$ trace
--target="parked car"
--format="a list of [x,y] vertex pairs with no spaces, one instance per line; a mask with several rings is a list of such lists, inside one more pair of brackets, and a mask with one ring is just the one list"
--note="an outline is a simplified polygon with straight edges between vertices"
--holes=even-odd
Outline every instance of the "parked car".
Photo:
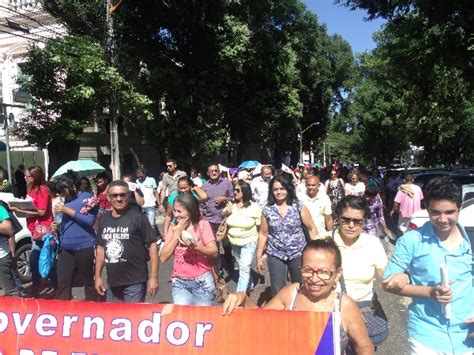
[[[15,234],[16,248],[16,266],[18,271],[19,277],[22,283],[26,283],[31,282],[32,277],[30,267],[30,258],[32,243],[32,237],[31,232],[27,229],[26,224],[26,218],[17,217],[19,221],[23,228],[22,230]],[[0,200],[1,200],[7,203],[15,198],[12,193],[0,193]]]

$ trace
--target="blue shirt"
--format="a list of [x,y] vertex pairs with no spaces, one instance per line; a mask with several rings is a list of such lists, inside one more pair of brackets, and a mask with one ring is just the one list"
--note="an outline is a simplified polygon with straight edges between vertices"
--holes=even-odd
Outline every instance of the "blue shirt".
[[282,260],[291,260],[301,256],[303,250],[306,245],[305,236],[302,227],[300,212],[303,206],[302,202],[294,201],[293,205],[289,205],[285,217],[281,217],[277,205],[267,205],[263,210],[263,214],[267,220],[268,228],[268,237],[266,253]]
[[79,250],[94,247],[95,245],[95,232],[93,227],[96,217],[98,211],[98,207],[94,207],[86,214],[82,214],[80,211],[84,204],[83,200],[93,197],[93,194],[88,192],[80,192],[76,198],[65,203],[66,206],[76,211],[74,217],[70,217],[64,213],[60,226],[60,231],[61,247],[67,250]]
[[397,242],[393,255],[385,270],[384,279],[392,275],[409,270],[413,285],[434,286],[441,282],[440,269],[440,264],[447,264],[449,280],[455,281],[450,285],[452,292],[451,313],[451,319],[447,320],[443,314],[441,304],[431,298],[413,297],[413,302],[409,305],[408,330],[409,336],[426,346],[434,350],[445,353],[465,353],[474,347],[474,339],[468,338],[469,326],[464,320],[474,315],[474,297],[471,265],[472,259],[472,248],[464,228],[457,224],[463,236],[462,244],[455,250],[449,251],[442,245],[433,228],[431,222],[426,222],[422,227],[404,234]]

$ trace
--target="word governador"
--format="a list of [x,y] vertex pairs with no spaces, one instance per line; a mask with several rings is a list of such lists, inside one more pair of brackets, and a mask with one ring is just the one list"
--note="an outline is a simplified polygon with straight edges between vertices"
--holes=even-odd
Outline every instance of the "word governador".
[[205,335],[213,329],[213,323],[196,322],[193,327],[181,321],[172,321],[166,325],[162,321],[162,314],[158,312],[151,312],[151,319],[146,319],[136,322],[124,317],[112,318],[108,325],[102,316],[89,316],[65,315],[58,317],[51,314],[38,314],[36,318],[34,313],[24,313],[16,312],[6,313],[0,310],[0,334],[13,329],[18,336],[24,336],[27,332],[35,331],[39,336],[46,337],[59,336],[63,338],[70,338],[73,330],[77,334],[77,328],[81,330],[81,338],[85,340],[90,339],[102,340],[107,339],[114,341],[122,341],[126,342],[137,341],[147,344],[159,344],[162,339],[162,330],[165,334],[164,338],[170,345],[181,346],[187,344],[190,339],[194,339],[194,347],[204,347]]

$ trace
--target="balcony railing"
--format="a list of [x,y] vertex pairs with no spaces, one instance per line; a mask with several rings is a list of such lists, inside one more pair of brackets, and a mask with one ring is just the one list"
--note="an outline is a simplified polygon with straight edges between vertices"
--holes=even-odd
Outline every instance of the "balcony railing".
[[31,6],[34,6],[42,3],[42,0],[9,0],[10,6],[12,6],[16,8]]

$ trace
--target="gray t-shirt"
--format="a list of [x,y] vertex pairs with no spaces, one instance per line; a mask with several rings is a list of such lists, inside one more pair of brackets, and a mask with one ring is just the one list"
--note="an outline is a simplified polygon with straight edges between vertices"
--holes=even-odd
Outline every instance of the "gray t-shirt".
[[162,182],[162,191],[166,191],[167,188],[168,190],[168,196],[172,195],[174,192],[178,192],[178,180],[182,177],[188,176],[187,175],[187,173],[183,171],[179,170],[177,170],[173,176],[172,176],[167,173],[163,175]]

